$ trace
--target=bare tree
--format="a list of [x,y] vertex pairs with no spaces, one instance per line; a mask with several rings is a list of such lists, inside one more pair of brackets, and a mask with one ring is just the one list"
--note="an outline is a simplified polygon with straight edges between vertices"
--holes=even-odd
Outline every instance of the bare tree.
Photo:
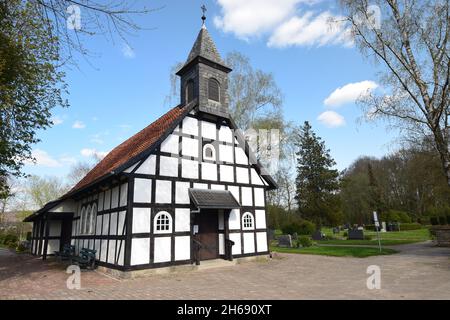
[[90,52],[83,43],[84,37],[98,35],[104,36],[113,41],[117,38],[128,45],[127,39],[129,35],[137,31],[146,28],[135,22],[136,16],[144,15],[160,9],[156,8],[151,9],[134,1],[120,0],[113,0],[102,3],[91,0],[29,0],[35,2],[39,5],[42,21],[48,22],[48,28],[54,36],[58,38],[61,50],[64,50],[64,58],[68,61],[72,61],[74,57],[74,53],[80,53],[84,56]]
[[409,0],[400,1],[394,0],[377,0],[373,1],[363,0],[340,0],[345,12],[346,20],[350,23],[355,40],[361,51],[383,65],[385,70],[380,73],[380,81],[387,93],[382,95],[372,93],[360,99],[371,119],[385,118],[409,135],[432,135],[435,149],[439,152],[441,164],[450,187],[449,118],[450,114],[449,103],[450,47],[449,43],[450,31],[449,0],[425,0],[421,1]]
[[67,185],[60,179],[56,177],[48,177],[30,176],[27,180],[25,189],[27,200],[23,203],[26,203],[29,209],[42,208],[46,204],[51,201],[55,200],[62,196],[68,189]]
[[91,171],[95,164],[96,163],[82,162],[78,162],[72,166],[69,173],[68,174],[67,178],[69,186],[72,187],[75,185],[85,176]]
[[248,130],[257,121],[261,119],[270,119],[277,118],[282,119],[282,105],[283,99],[281,91],[275,81],[273,74],[265,72],[261,70],[253,68],[250,63],[249,58],[238,52],[235,51],[228,54],[226,58],[226,63],[234,70],[230,74],[230,78],[228,90],[230,103],[230,111],[240,130]]

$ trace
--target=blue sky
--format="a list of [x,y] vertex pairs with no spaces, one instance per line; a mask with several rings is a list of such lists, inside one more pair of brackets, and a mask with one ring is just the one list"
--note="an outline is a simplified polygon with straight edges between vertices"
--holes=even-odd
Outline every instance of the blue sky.
[[375,68],[350,42],[344,25],[331,30],[325,22],[328,17],[339,17],[339,11],[333,1],[307,0],[253,0],[165,1],[147,1],[147,6],[161,9],[135,21],[142,25],[153,29],[140,31],[128,38],[129,47],[118,38],[113,42],[101,37],[88,39],[85,46],[95,54],[87,61],[80,57],[78,67],[67,71],[66,80],[69,86],[69,108],[53,110],[55,126],[38,134],[43,141],[34,146],[33,152],[38,164],[26,164],[25,171],[30,174],[65,176],[75,161],[89,161],[94,153],[103,155],[167,111],[172,105],[167,102],[166,97],[170,91],[170,69],[176,62],[185,60],[201,26],[200,7],[204,2],[208,8],[207,27],[223,57],[229,51],[236,50],[250,57],[253,66],[273,74],[284,95],[284,111],[287,119],[300,123],[306,120],[310,121],[314,129],[325,141],[337,163],[337,168],[342,170],[361,155],[380,156],[392,150],[396,133],[387,131],[383,123],[371,124],[357,121],[363,113],[354,103],[355,97],[367,90],[379,90]]

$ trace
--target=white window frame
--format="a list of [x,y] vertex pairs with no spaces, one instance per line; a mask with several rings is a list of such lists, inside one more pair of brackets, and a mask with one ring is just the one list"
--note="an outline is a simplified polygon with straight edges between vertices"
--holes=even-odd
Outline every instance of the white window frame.
[[[249,212],[247,212],[243,214],[242,219],[242,230],[254,230],[255,228],[255,219],[253,214]],[[251,226],[246,226],[245,222],[245,218],[248,216],[249,216],[251,220]]]
[[97,205],[95,202],[94,204],[82,207],[80,217],[79,224],[80,222],[79,234],[82,235],[91,235],[95,234],[95,227],[97,216]]
[[[155,215],[153,225],[153,230],[154,234],[167,234],[172,233],[172,229],[173,221],[172,216],[169,212],[165,211],[160,211]],[[157,230],[158,220],[162,215],[166,215],[168,218],[169,227],[168,230]]]
[[[216,150],[214,146],[215,145],[209,144],[205,144],[203,147],[203,160],[217,161],[216,160]],[[212,156],[210,157],[207,156],[206,153],[207,148],[211,148],[212,152]]]
[[78,227],[78,234],[83,234],[83,223],[86,209],[87,208],[83,206],[81,209],[80,215],[80,219],[77,221],[79,222]]
[[97,205],[98,204],[94,203],[91,208],[91,214],[89,222],[89,227],[88,234],[95,234],[95,228],[97,213]]

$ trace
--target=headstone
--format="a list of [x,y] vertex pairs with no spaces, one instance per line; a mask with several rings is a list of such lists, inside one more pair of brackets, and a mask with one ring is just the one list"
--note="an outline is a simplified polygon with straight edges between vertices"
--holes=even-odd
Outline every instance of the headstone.
[[323,236],[322,232],[318,230],[319,231],[315,231],[312,235],[312,239],[317,241],[318,240],[323,240]]
[[281,247],[286,247],[291,248],[292,246],[292,240],[291,235],[282,235],[278,237],[278,246]]
[[348,240],[364,240],[364,234],[363,230],[355,229],[353,229],[348,231]]
[[340,229],[339,231],[339,227],[334,227],[333,230],[333,234],[335,234],[339,233]]
[[381,232],[386,232],[386,222],[383,222],[381,223],[382,227]]
[[298,235],[295,231],[292,235],[292,240],[298,240]]

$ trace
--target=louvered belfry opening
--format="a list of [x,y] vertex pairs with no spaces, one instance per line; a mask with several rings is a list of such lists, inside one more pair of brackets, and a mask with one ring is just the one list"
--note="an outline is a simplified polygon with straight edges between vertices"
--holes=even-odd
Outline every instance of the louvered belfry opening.
[[[184,65],[176,74],[181,77],[181,105],[187,105],[191,100],[189,99],[198,100],[198,110],[208,114],[225,118],[229,118],[229,108],[228,110],[229,99],[227,94],[228,86],[228,74],[231,70],[225,63],[221,57],[210,35],[205,26],[203,26],[199,33],[195,42]],[[194,85],[192,86],[190,81],[193,81]],[[191,96],[191,88],[194,90]]]
[[187,83],[186,90],[186,95],[187,101],[188,103],[192,101],[194,98],[194,82],[193,80],[189,80]]
[[208,98],[211,100],[215,101],[220,102],[220,89],[219,82],[215,79],[211,78],[208,82]]

